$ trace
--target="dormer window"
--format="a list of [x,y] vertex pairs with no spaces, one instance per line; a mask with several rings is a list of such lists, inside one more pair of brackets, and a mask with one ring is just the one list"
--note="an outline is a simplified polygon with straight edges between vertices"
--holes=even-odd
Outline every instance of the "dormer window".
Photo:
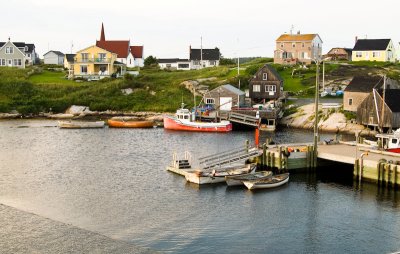
[[263,73],[262,79],[264,80],[268,80],[268,73]]
[[6,47],[6,54],[13,54],[13,47]]
[[24,49],[26,53],[28,50],[28,46],[24,46],[26,47]]

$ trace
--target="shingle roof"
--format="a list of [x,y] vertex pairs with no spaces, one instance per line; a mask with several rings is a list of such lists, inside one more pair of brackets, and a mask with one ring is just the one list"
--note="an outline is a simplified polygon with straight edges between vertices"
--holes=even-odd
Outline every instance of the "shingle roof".
[[283,34],[275,41],[312,41],[317,35],[318,34]]
[[66,54],[65,57],[66,55],[67,62],[72,63],[74,62],[74,58],[76,54]]
[[355,76],[351,81],[344,91],[347,92],[361,92],[368,93],[372,92],[373,88],[380,87],[383,83],[383,78],[378,76]]
[[391,39],[358,39],[353,49],[353,51],[362,51],[381,50],[386,50],[388,46]]
[[130,52],[131,52],[134,58],[143,58],[143,46],[131,46],[130,48]]
[[[386,89],[385,94],[385,102],[392,111],[393,112],[400,112],[400,105],[399,101],[400,95],[400,89]],[[377,91],[382,97],[383,95],[383,90],[381,89]]]
[[191,48],[190,51],[190,60],[201,60],[201,50],[202,52],[202,60],[219,60],[220,58],[220,51],[218,48],[212,49],[195,49]]
[[158,63],[169,63],[184,62],[189,62],[189,60],[187,59],[171,58],[169,59],[157,59]]
[[237,88],[229,84],[224,84],[226,85],[222,85],[222,87],[238,95],[245,95],[245,91],[244,93],[242,90],[240,90]]
[[59,56],[64,56],[64,54],[62,52],[58,51],[50,50],[52,51],[48,51],[48,52],[44,54],[44,56],[51,52],[52,52]]
[[[283,79],[280,75],[276,70],[276,69],[269,65],[270,64],[266,64],[260,68],[257,72],[258,73],[262,71],[264,67],[265,68],[268,68],[279,81],[283,81]],[[253,77],[249,80],[254,80],[254,77]]]
[[104,49],[114,53],[116,53],[118,58],[127,58],[127,57],[129,53],[129,41],[111,41],[107,40],[105,41],[96,41],[96,46],[97,46]]
[[[26,45],[28,48],[28,50],[27,51],[23,50],[23,52],[32,53],[35,48],[35,45],[33,44],[28,43],[30,44],[28,44],[24,42],[13,42],[14,45],[18,48],[25,48]],[[5,46],[3,45],[7,42],[0,42],[0,47]]]

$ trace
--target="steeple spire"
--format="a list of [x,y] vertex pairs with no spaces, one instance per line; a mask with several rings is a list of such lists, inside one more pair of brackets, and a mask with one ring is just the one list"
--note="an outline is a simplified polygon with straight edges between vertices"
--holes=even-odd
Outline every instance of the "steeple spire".
[[102,25],[101,32],[100,41],[105,41],[105,37],[104,28],[103,22]]

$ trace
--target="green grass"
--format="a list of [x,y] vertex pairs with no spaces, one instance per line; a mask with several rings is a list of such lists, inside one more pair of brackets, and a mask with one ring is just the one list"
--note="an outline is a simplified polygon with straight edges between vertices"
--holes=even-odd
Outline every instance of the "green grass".
[[66,79],[66,74],[65,72],[61,72],[49,71],[46,70],[41,73],[34,74],[29,77],[28,80],[29,81],[35,84],[47,84],[51,83],[56,84],[72,84],[77,82],[70,80]]

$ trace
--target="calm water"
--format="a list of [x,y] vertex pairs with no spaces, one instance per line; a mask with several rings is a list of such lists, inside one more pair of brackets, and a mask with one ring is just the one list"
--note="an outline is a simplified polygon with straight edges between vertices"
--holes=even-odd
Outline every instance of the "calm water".
[[[165,171],[165,166],[170,162],[173,151],[190,151],[195,154],[204,155],[243,145],[246,139],[253,139],[253,132],[235,132],[227,134],[211,134],[170,132],[162,129],[137,129],[59,130],[54,121],[0,121],[0,203],[99,233],[111,237],[154,249],[174,253],[386,253],[400,250],[400,192],[379,189],[371,184],[353,185],[351,172],[339,165],[337,169],[344,177],[337,177],[321,169],[315,174],[298,173],[292,174],[289,184],[278,189],[252,192],[244,188],[228,188],[224,185],[201,187],[186,183],[184,178]],[[291,130],[274,134],[274,140],[278,142],[294,142],[311,141],[312,135],[308,132]]]

